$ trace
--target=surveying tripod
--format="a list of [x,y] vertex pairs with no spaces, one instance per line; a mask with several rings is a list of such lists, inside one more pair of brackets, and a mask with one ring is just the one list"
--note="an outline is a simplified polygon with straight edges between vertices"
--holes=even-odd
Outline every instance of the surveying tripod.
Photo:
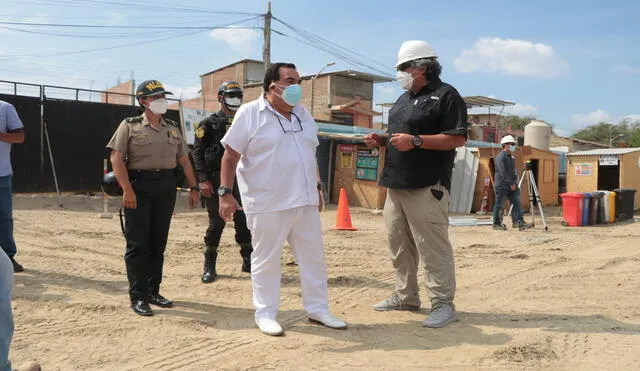
[[[530,206],[530,211],[532,218],[531,224],[535,227],[535,218],[534,199],[537,204],[544,227],[545,232],[549,230],[546,222],[542,206],[540,195],[535,180],[532,170],[532,165],[531,161],[526,161],[525,165],[525,169],[520,180],[518,185],[518,189],[522,189],[521,187],[523,182],[525,178],[527,179],[528,189],[528,195]],[[510,216],[514,205],[510,205],[509,211],[507,216]]]

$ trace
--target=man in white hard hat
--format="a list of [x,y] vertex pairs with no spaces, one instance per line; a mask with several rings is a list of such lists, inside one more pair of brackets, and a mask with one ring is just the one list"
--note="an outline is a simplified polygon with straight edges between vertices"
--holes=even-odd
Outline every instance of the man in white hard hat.
[[431,305],[431,311],[422,326],[435,328],[442,327],[458,318],[453,303],[456,287],[454,262],[452,249],[448,236],[448,205],[452,171],[456,148],[465,145],[467,133],[467,106],[456,89],[440,80],[441,66],[432,47],[427,42],[414,40],[403,43],[397,55],[397,81],[405,91],[390,110],[388,132],[383,135],[368,134],[364,139],[368,147],[382,146],[386,147],[386,158],[379,185],[388,188],[384,211],[390,254],[396,273],[396,285],[393,294],[373,307],[378,311],[401,310],[418,310],[421,306],[417,277],[418,267],[421,262],[425,270],[426,289]]
[[501,139],[501,144],[503,149],[496,157],[494,161],[495,166],[494,183],[494,187],[496,198],[494,206],[493,227],[496,230],[506,230],[507,228],[502,222],[503,203],[507,198],[513,206],[512,215],[513,226],[521,230],[529,229],[533,225],[525,223],[520,204],[520,192],[518,186],[518,176],[513,155],[516,149],[517,145],[516,139],[511,135],[507,135]]

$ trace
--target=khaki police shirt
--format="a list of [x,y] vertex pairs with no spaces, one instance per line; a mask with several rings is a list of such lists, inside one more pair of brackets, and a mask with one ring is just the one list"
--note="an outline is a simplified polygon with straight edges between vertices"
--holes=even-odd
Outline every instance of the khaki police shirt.
[[162,119],[159,129],[154,128],[149,122],[145,114],[142,114],[142,122],[134,122],[130,123],[125,120],[122,121],[106,147],[125,153],[127,157],[127,168],[133,170],[172,169],[176,167],[178,156],[187,156],[187,146],[178,128]]

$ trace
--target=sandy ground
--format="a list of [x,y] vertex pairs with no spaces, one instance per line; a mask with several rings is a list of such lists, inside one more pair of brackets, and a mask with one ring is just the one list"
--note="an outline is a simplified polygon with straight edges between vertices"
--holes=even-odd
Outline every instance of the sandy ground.
[[[308,323],[301,307],[298,274],[289,248],[284,251],[280,320],[287,334],[282,338],[263,336],[253,324],[250,277],[240,271],[241,260],[229,226],[223,236],[218,266],[219,280],[209,285],[200,284],[202,239],[207,222],[204,210],[187,211],[183,197],[174,218],[165,263],[165,276],[161,293],[177,302],[174,309],[154,309],[157,316],[143,319],[128,309],[127,285],[123,257],[124,242],[117,219],[100,219],[101,199],[67,195],[60,210],[54,197],[18,195],[15,200],[15,234],[19,249],[18,258],[27,271],[16,275],[14,310],[17,329],[10,354],[16,365],[33,359],[42,363],[45,370],[100,369],[105,370],[237,370],[374,369],[378,370],[445,369],[605,369],[640,370],[640,277],[639,224],[631,222],[607,226],[572,229],[561,227],[559,218],[549,218],[550,230],[496,232],[487,227],[457,227],[450,230],[456,256],[459,321],[439,330],[420,327],[427,312],[374,312],[370,306],[392,292],[395,277],[387,255],[383,217],[363,210],[351,210],[356,232],[334,232],[335,210],[323,212],[323,219],[332,311],[351,325],[347,331],[336,331]],[[428,302],[422,289],[422,302]]]

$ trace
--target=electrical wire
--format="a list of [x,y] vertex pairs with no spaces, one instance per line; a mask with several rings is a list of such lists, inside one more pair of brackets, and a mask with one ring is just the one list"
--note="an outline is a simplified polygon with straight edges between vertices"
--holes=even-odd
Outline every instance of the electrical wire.
[[273,32],[280,35],[294,40],[302,43],[313,48],[321,50],[326,52],[344,61],[349,64],[373,71],[385,77],[392,79],[393,77],[388,74],[388,71],[384,71],[350,57],[326,47],[308,40],[301,39],[284,33],[276,30],[271,29]]
[[194,35],[203,32],[199,30],[194,32],[182,33],[175,35],[138,42],[124,44],[98,48],[63,52],[59,52],[46,54],[22,55],[8,55],[0,56],[0,59],[4,58],[5,59],[9,58],[22,57],[48,57],[64,55],[70,55],[110,50],[128,47],[154,43],[156,42],[168,40],[186,36]]
[[146,12],[160,11],[189,12],[206,13],[210,14],[229,15],[245,15],[256,16],[261,14],[256,13],[232,11],[215,10],[203,8],[183,7],[174,6],[167,4],[160,4],[156,1],[148,3],[129,1],[128,2],[116,1],[78,0],[74,1],[70,0],[5,0],[23,5],[31,3],[37,5],[64,6],[79,8],[91,8],[125,9],[123,8],[144,10]]
[[388,65],[371,60],[369,57],[354,51],[341,46],[335,43],[320,36],[304,30],[302,28],[294,26],[281,20],[276,17],[272,17],[277,21],[300,35],[313,42],[321,43],[329,47],[338,52],[342,51],[343,53],[347,54],[351,54],[356,57],[362,58],[369,62],[369,63],[373,63],[384,69],[388,69],[390,67]]
[[[17,26],[57,27],[70,28],[87,28],[110,29],[152,29],[175,30],[209,30],[221,28],[227,28],[230,26],[173,26],[133,25],[99,25],[77,24],[66,24],[44,23],[14,22],[6,22],[0,21],[0,25]],[[244,21],[251,20],[255,18],[255,17],[243,20]],[[240,22],[232,22],[236,24]]]

